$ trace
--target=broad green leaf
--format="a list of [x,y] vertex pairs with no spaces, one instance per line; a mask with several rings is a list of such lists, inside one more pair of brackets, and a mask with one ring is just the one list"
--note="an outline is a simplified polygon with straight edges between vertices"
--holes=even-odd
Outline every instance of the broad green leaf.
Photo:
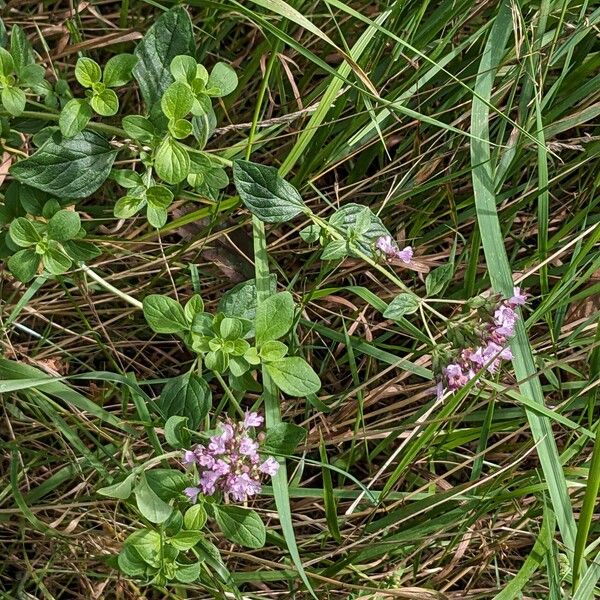
[[122,219],[131,217],[146,205],[146,199],[129,196],[126,196],[119,199],[116,203],[114,209],[114,213],[115,217]]
[[148,109],[158,102],[167,88],[174,80],[169,69],[172,60],[179,55],[194,55],[195,47],[192,25],[189,15],[183,7],[176,7],[162,14],[150,28],[134,51],[139,60],[132,72],[138,82],[141,93]]
[[139,187],[143,187],[143,183],[140,175],[134,171],[130,169],[113,169],[110,174],[110,179],[114,180],[122,187],[129,189],[131,189]]
[[203,537],[201,533],[197,531],[188,531],[182,530],[168,540],[172,546],[181,551],[185,551],[188,550],[197,544],[198,541]]
[[117,95],[112,89],[107,88],[98,93],[94,93],[90,101],[90,105],[96,113],[102,116],[112,116],[116,114],[119,107],[119,103]]
[[260,357],[263,361],[268,362],[276,361],[284,358],[288,351],[288,347],[283,343],[279,341],[272,340],[266,342],[261,345],[260,352]]
[[303,397],[316,392],[320,389],[321,385],[320,379],[309,364],[302,357],[287,357],[278,361],[265,363],[265,368],[279,389],[290,396]]
[[158,176],[167,183],[176,184],[182,181],[187,177],[190,167],[190,159],[187,150],[180,145],[177,141],[167,137],[160,145],[156,153],[155,160],[155,169]]
[[59,275],[64,273],[70,269],[73,261],[68,257],[60,244],[53,240],[49,240],[47,251],[43,254],[42,259],[44,266],[48,272],[54,275]]
[[277,340],[286,334],[293,325],[295,309],[295,305],[292,295],[288,292],[282,292],[272,295],[259,305],[256,311],[255,324],[255,330],[256,342],[258,346],[270,340]]
[[98,489],[97,493],[104,496],[125,500],[128,499],[131,494],[135,478],[135,474],[131,473],[123,480],[117,483]]
[[40,262],[40,257],[31,247],[17,252],[8,259],[8,267],[11,273],[19,280],[25,283],[31,280],[37,273]]
[[53,135],[32,156],[13,165],[9,171],[17,180],[61,198],[84,198],[95,192],[108,177],[117,152],[107,142],[104,138],[95,132],[84,131],[69,139],[56,140]]
[[415,313],[419,307],[419,301],[417,297],[411,294],[405,293],[401,293],[396,296],[385,310],[383,314],[384,317],[390,319],[397,320],[406,315]]
[[14,62],[12,57],[10,53],[4,48],[0,47],[0,76],[6,77],[14,72]]
[[189,326],[185,317],[183,309],[179,303],[175,300],[166,296],[154,294],[146,297],[143,301],[143,309],[144,315],[148,323],[153,330],[158,333],[177,333],[187,330]]
[[185,55],[180,55],[173,58],[170,65],[170,72],[176,81],[182,81],[190,84],[196,77],[197,64],[195,59],[191,56]]
[[[256,314],[257,297],[255,280],[253,279],[248,281],[238,284],[224,294],[218,305],[218,311],[228,316],[234,316],[254,322]],[[271,294],[275,294],[276,290],[276,279],[275,275],[270,275],[269,285]]]
[[199,294],[194,294],[187,302],[184,307],[184,313],[188,323],[192,324],[194,319],[195,315],[202,313],[204,310],[204,302]]
[[102,74],[101,67],[93,59],[82,57],[77,60],[75,71],[75,76],[77,80],[83,87],[90,88],[95,83],[100,82]]
[[104,69],[103,82],[107,87],[117,87],[126,85],[132,78],[132,71],[139,59],[134,55],[125,53],[111,57],[107,62]]
[[227,64],[222,62],[217,62],[213,68],[210,74],[207,85],[207,92],[211,95],[219,97],[226,96],[231,93],[237,88],[238,82],[238,78],[233,68]]
[[321,260],[328,261],[340,260],[346,257],[350,252],[350,247],[349,243],[345,240],[332,240],[324,247],[322,251],[320,256]]
[[184,525],[187,530],[199,530],[203,528],[207,520],[207,515],[204,507],[200,502],[190,507],[184,514]]
[[93,112],[87,101],[82,99],[71,99],[63,108],[59,117],[59,126],[63,136],[69,138],[74,136],[84,130],[92,116]]
[[165,209],[169,207],[172,202],[174,197],[172,192],[166,187],[158,185],[159,186],[152,186],[146,190],[146,199],[149,205],[159,208]]
[[183,416],[173,415],[166,420],[164,429],[165,433],[165,439],[170,446],[174,448],[183,448],[188,446],[190,442],[190,437],[189,433],[186,429],[186,425],[188,421],[188,417]]
[[142,529],[134,532],[125,540],[124,549],[133,549],[141,560],[154,567],[159,567],[161,563],[161,559],[160,555],[162,546],[161,534],[156,531],[148,529]]
[[183,565],[177,562],[175,573],[175,579],[180,582],[189,584],[194,582],[200,577],[201,569],[201,562],[197,561],[197,562],[191,564],[187,564]]
[[35,56],[31,45],[23,29],[18,25],[13,25],[10,37],[10,53],[13,59],[15,72],[19,75],[19,79],[22,80],[23,69],[35,63]]
[[170,380],[164,387],[157,404],[165,417],[180,416],[188,418],[188,427],[193,430],[197,429],[201,422],[207,414],[212,404],[212,396],[210,388],[201,376],[195,373],[186,373]]
[[25,108],[26,102],[26,95],[22,90],[16,87],[9,86],[2,89],[1,96],[2,103],[5,109],[13,116],[18,116],[22,114]]
[[134,490],[138,508],[142,515],[152,523],[162,523],[168,519],[172,512],[172,507],[161,499],[148,484],[145,475],[142,475]]
[[36,94],[47,95],[50,85],[47,81],[44,80],[45,74],[45,69],[40,65],[34,64],[30,64],[23,67],[19,76],[19,82],[21,86],[29,86]]
[[76,239],[77,240],[70,240],[62,242],[63,247],[70,258],[75,262],[88,261],[95,257],[99,256],[101,253],[98,247],[92,243]]
[[41,231],[43,231],[44,227],[41,223],[32,221],[24,217],[17,217],[11,224],[9,230],[11,238],[18,246],[27,247],[34,245],[41,239]]
[[146,563],[140,556],[135,548],[128,546],[124,546],[118,556],[118,565],[120,570],[126,575],[133,577],[140,577],[145,575],[147,567]]
[[146,143],[148,143],[152,141],[156,134],[155,128],[151,121],[144,117],[137,115],[131,115],[123,118],[122,123],[122,127],[131,138]]
[[192,123],[184,119],[178,119],[169,121],[168,128],[170,133],[174,138],[179,139],[184,139],[192,134],[193,128]]
[[180,496],[185,488],[189,485],[188,476],[180,470],[165,468],[149,470],[145,472],[146,479],[149,486],[160,499],[167,502]]
[[[337,210],[329,219],[329,223],[347,238],[349,233],[361,228],[360,238],[353,240],[353,246],[363,254],[372,257],[374,256],[374,250],[377,239],[382,236],[391,235],[380,218],[367,208],[368,213],[364,211],[366,207],[354,203],[350,203]],[[367,227],[366,220],[367,213],[370,217],[370,223]],[[356,256],[356,253],[352,251],[352,246],[349,247],[350,255]]]
[[58,241],[65,241],[76,237],[81,227],[81,222],[79,214],[77,212],[68,210],[59,210],[49,221],[47,227],[48,237]]
[[168,214],[166,210],[160,207],[148,204],[146,213],[148,221],[152,227],[159,229],[163,227],[166,223],[168,218]]
[[219,327],[219,332],[222,339],[227,340],[235,340],[243,336],[243,326],[242,322],[238,319],[234,317],[224,317],[221,321]]
[[176,81],[167,88],[161,100],[161,107],[163,112],[169,119],[174,120],[182,119],[187,116],[191,109],[194,102],[194,96],[192,91],[188,84],[181,81]]
[[297,190],[280,176],[276,168],[236,159],[233,166],[234,182],[239,195],[246,206],[256,217],[265,222],[274,223],[280,223],[290,220],[300,213],[310,213],[309,209],[305,205]]
[[242,546],[250,548],[260,548],[264,546],[266,539],[266,529],[259,515],[254,511],[232,505],[218,505],[213,505],[215,512],[215,519],[224,536],[229,540]]
[[291,455],[299,444],[303,442],[306,437],[307,433],[305,429],[294,424],[281,422],[273,426],[268,429],[262,452],[286,455]]
[[450,263],[439,267],[429,273],[426,278],[425,282],[427,295],[432,296],[439,294],[452,279],[454,272],[454,266]]

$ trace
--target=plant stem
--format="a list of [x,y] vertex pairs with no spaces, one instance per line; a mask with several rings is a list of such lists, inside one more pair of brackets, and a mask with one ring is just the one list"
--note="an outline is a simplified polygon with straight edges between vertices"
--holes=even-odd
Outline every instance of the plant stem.
[[99,275],[83,263],[78,264],[84,272],[91,278],[107,290],[113,293],[138,309],[142,309],[143,305],[142,303],[128,294],[120,290],[109,283]]

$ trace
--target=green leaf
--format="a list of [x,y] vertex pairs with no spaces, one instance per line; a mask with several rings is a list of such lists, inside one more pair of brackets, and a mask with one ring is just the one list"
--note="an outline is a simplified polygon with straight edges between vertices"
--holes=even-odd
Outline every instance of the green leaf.
[[320,379],[309,364],[302,357],[287,357],[278,361],[265,363],[264,367],[279,389],[291,396],[300,397],[304,397],[310,394],[315,393],[320,389],[321,385]]
[[100,255],[101,253],[98,247],[93,244],[94,243],[78,240],[69,240],[62,243],[65,250],[68,255],[74,262],[87,261]]
[[167,183],[176,184],[182,181],[187,177],[190,167],[190,159],[187,150],[176,141],[168,137],[159,145],[155,158],[155,169],[158,176]]
[[107,88],[98,93],[94,93],[90,101],[90,105],[96,113],[102,116],[111,116],[116,114],[119,107],[119,103],[117,95],[112,89]]
[[124,53],[111,57],[107,62],[104,69],[103,82],[107,87],[117,87],[125,85],[132,79],[132,71],[138,61],[137,57],[131,54]]
[[41,239],[41,231],[43,231],[44,227],[41,223],[32,221],[24,217],[18,217],[10,224],[9,232],[12,239],[18,246],[27,247],[34,245]]
[[300,213],[310,213],[309,209],[305,205],[298,191],[280,176],[276,168],[236,159],[233,166],[234,182],[239,195],[246,206],[256,217],[265,222],[278,223],[289,221]]
[[168,188],[158,185],[156,186],[152,186],[146,190],[146,199],[149,204],[157,208],[167,209],[172,202],[174,197],[172,192]]
[[305,242],[310,244],[319,241],[321,232],[321,227],[315,224],[311,224],[300,230],[299,235]]
[[120,219],[129,218],[138,212],[142,207],[146,205],[146,197],[140,198],[130,196],[126,196],[119,199],[116,203],[114,209],[114,216]]
[[102,74],[101,67],[93,60],[89,58],[83,57],[77,60],[75,71],[75,76],[77,80],[83,87],[88,88],[92,87],[93,84],[100,82]]
[[134,171],[130,169],[113,169],[110,174],[110,178],[119,184],[120,186],[128,189],[132,189],[138,187],[143,187],[142,179],[140,175]]
[[123,480],[117,483],[98,489],[97,493],[104,496],[125,500],[128,499],[131,494],[133,485],[135,480],[135,474],[131,473]]
[[47,86],[51,88],[50,84],[44,80],[45,74],[45,69],[40,65],[30,64],[23,67],[19,76],[19,83],[22,87],[26,86],[31,88],[36,94],[45,95],[49,94]]
[[23,29],[18,25],[14,25],[12,28],[10,38],[10,53],[13,59],[14,65],[14,69],[21,79],[24,68],[35,63],[35,56],[31,45]]
[[293,325],[295,309],[295,305],[292,295],[288,292],[282,292],[272,295],[259,305],[256,311],[255,324],[255,330],[256,342],[258,346],[268,341],[278,339],[285,335]]
[[18,116],[22,114],[25,108],[26,102],[26,95],[22,90],[16,87],[9,86],[2,89],[1,96],[2,103],[7,112],[14,116]]
[[157,404],[165,417],[180,416],[188,418],[188,427],[193,430],[197,429],[201,422],[207,414],[212,404],[212,394],[208,385],[202,377],[195,373],[186,373],[170,380],[164,387]]
[[134,532],[125,540],[124,549],[134,550],[137,556],[141,560],[145,563],[157,568],[161,566],[161,555],[162,541],[160,533],[156,531],[148,529],[142,529]]
[[131,138],[146,143],[152,142],[152,141],[156,134],[155,127],[149,119],[138,115],[131,115],[123,118],[122,123],[122,127]]
[[213,68],[210,74],[207,85],[207,93],[210,95],[220,97],[226,96],[231,93],[237,88],[238,82],[238,78],[233,68],[227,64],[222,62],[217,62]]
[[348,242],[345,240],[332,240],[324,247],[320,257],[321,260],[328,261],[340,260],[344,258],[349,254],[350,250]]
[[213,505],[215,512],[215,519],[224,536],[229,540],[242,546],[256,549],[264,546],[266,539],[266,529],[259,515],[254,511],[232,505],[217,505]]
[[454,266],[450,263],[435,269],[428,274],[425,281],[427,296],[433,296],[439,294],[452,279],[454,272]]
[[183,416],[173,415],[168,418],[165,424],[165,439],[170,446],[174,448],[183,448],[188,446],[190,442],[190,436],[186,428],[188,417]]
[[385,310],[383,314],[384,317],[390,319],[397,320],[406,315],[415,313],[419,307],[419,301],[417,297],[411,294],[405,293],[401,293],[396,296]]
[[195,48],[192,23],[188,14],[182,7],[177,7],[162,14],[148,31],[134,51],[139,60],[132,72],[138,82],[143,99],[149,109],[160,100],[167,87],[174,81],[169,68],[172,60],[179,55],[194,55]]
[[146,563],[140,556],[135,548],[128,546],[124,546],[118,556],[118,565],[120,570],[126,575],[133,577],[139,577],[145,575],[147,567]]
[[193,130],[192,123],[184,119],[178,119],[169,121],[168,126],[169,132],[174,138],[179,139],[184,139],[189,136],[190,136]]
[[200,576],[201,570],[201,562],[197,561],[197,562],[190,564],[183,565],[178,563],[175,572],[175,579],[182,583],[192,583],[196,581]]
[[152,205],[148,205],[147,208],[147,213],[146,211],[148,221],[152,227],[159,229],[163,227],[166,223],[168,218],[168,214],[166,210],[160,207],[157,207]]
[[94,193],[108,177],[117,153],[102,136],[90,131],[84,131],[71,138],[56,141],[54,136],[50,137],[37,152],[28,158],[17,163],[11,167],[10,172],[15,178],[22,182],[61,198],[84,198]]
[[12,74],[15,70],[14,63],[13,59],[10,53],[4,48],[0,47],[0,76],[6,77]]
[[8,259],[8,267],[11,273],[19,280],[25,283],[31,280],[37,273],[40,261],[40,256],[32,249],[28,248],[17,252]]
[[175,300],[166,296],[154,294],[146,297],[143,301],[143,309],[144,315],[148,323],[153,330],[158,333],[177,333],[187,330],[189,326],[185,317],[183,309],[179,303]]
[[187,116],[191,109],[194,102],[194,95],[188,84],[181,81],[176,81],[167,88],[161,100],[161,107],[163,112],[169,119],[174,120],[182,119]]
[[199,530],[203,528],[207,520],[207,516],[205,508],[202,504],[199,503],[192,506],[185,512],[184,517],[184,525],[186,529],[191,530]]
[[71,99],[63,108],[59,117],[59,125],[62,135],[68,138],[72,137],[80,132],[85,128],[92,116],[93,112],[87,101],[82,99]]
[[184,309],[184,313],[187,320],[189,324],[192,324],[194,319],[195,315],[202,313],[204,310],[204,302],[199,294],[195,294],[186,302]]
[[172,512],[172,507],[161,499],[148,484],[145,474],[142,474],[138,483],[135,488],[135,495],[138,508],[141,514],[152,523],[162,523],[168,519]]
[[185,488],[188,484],[188,476],[179,470],[164,468],[162,469],[153,469],[145,472],[146,479],[148,484],[155,494],[162,500],[167,502],[180,496]]
[[203,537],[201,533],[197,531],[186,531],[184,530],[177,533],[176,535],[169,539],[169,542],[172,546],[181,551],[186,551],[195,546],[198,541]]
[[288,351],[288,347],[283,343],[279,341],[271,340],[273,341],[268,341],[263,344],[260,349],[260,357],[263,361],[268,362],[276,361],[284,358]]
[[58,210],[49,221],[47,227],[48,227],[47,231],[49,238],[59,241],[65,241],[76,237],[81,227],[81,222],[79,214],[77,212],[68,210]]
[[[256,313],[257,297],[256,287],[254,279],[248,281],[238,284],[223,295],[218,304],[218,311],[228,316],[234,316],[254,322]],[[269,276],[269,286],[271,294],[275,294],[276,288],[276,276],[273,274]]]
[[286,455],[291,455],[299,444],[303,442],[306,437],[307,433],[305,429],[294,424],[281,422],[269,428],[267,432],[265,441],[262,450],[266,453],[272,453]]
[[60,244],[53,240],[49,240],[47,251],[43,254],[42,259],[44,266],[48,272],[54,275],[59,275],[64,273],[70,269],[73,261],[68,257]]
[[227,340],[235,340],[243,336],[243,327],[242,323],[239,319],[232,317],[224,317],[221,321],[219,327],[219,332],[222,339]]
[[170,65],[170,72],[176,81],[182,81],[186,83],[191,83],[196,77],[197,64],[195,59],[191,56],[185,55],[180,55],[173,58]]

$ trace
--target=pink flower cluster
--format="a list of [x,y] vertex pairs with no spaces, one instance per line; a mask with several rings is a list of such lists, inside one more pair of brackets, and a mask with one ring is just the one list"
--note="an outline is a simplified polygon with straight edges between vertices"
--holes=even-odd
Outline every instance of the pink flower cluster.
[[387,258],[397,258],[407,264],[413,259],[413,252],[412,247],[408,246],[401,250],[391,236],[387,235],[378,238],[376,244],[377,249],[381,251]]
[[244,420],[237,423],[229,420],[221,424],[221,433],[210,438],[208,446],[198,445],[184,453],[183,463],[187,465],[196,464],[200,475],[198,487],[189,487],[184,490],[190,501],[195,502],[199,494],[212,495],[219,490],[236,501],[241,502],[261,491],[260,479],[262,475],[275,475],[279,467],[277,460],[271,456],[261,462],[259,454],[259,443],[247,434],[252,428],[260,426],[263,422],[263,417],[253,412],[246,412]]
[[442,371],[442,376],[437,386],[437,394],[440,398],[447,389],[454,391],[464,386],[476,376],[476,372],[484,368],[492,374],[498,370],[501,360],[511,360],[513,356],[511,350],[506,346],[509,338],[513,335],[515,326],[519,316],[515,310],[519,306],[525,305],[526,299],[526,294],[522,293],[519,287],[515,287],[511,299],[503,300],[496,306],[492,320],[486,325],[481,336],[481,344],[474,349],[470,347],[462,349],[457,360],[445,366]]

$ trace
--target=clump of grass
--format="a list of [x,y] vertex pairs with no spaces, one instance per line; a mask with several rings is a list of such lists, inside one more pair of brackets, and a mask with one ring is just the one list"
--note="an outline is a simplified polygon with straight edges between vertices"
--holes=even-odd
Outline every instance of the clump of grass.
[[[113,181],[76,204],[91,241],[102,252],[81,269],[21,284],[2,266],[2,471],[0,588],[7,597],[168,598],[248,597],[389,598],[592,598],[598,595],[596,498],[599,478],[597,446],[598,316],[598,10],[586,4],[433,3],[281,2],[213,2],[189,1],[199,63],[232,63],[240,82],[235,91],[213,102],[218,126],[206,149],[226,166],[242,158],[273,167],[300,192],[307,209],[288,222],[265,223],[249,212],[232,183],[213,196],[176,189],[166,225],[150,228],[143,214],[118,220],[112,210],[122,191]],[[197,354],[176,337],[153,332],[140,310],[141,300],[154,293],[185,301],[198,292],[210,314],[237,283],[256,278],[259,305],[272,295],[270,273],[277,276],[277,291],[289,290],[300,309],[287,342],[290,354],[303,357],[321,379],[321,389],[302,398],[281,394],[265,374],[263,390],[229,394],[213,379],[211,417],[236,416],[236,403],[264,411],[269,429],[283,421],[308,431],[264,493],[249,503],[268,527],[265,547],[246,550],[210,530],[230,577],[211,583],[144,584],[119,572],[115,559],[128,535],[147,522],[127,503],[97,493],[161,453],[166,425],[153,411],[166,382],[196,367]],[[1,14],[7,27],[20,25],[47,71],[74,83],[74,62],[83,55],[103,65],[116,53],[130,52],[164,9],[153,3],[132,0],[73,10],[50,3],[8,4]],[[514,283],[531,294],[511,344],[514,357],[494,375],[436,400],[439,347],[456,339],[456,323],[469,323],[477,308],[468,301],[494,292],[509,297]],[[413,247],[413,261],[389,263],[360,244],[331,261],[321,261],[323,240],[332,243],[348,232],[327,226],[350,205],[369,208],[400,246]],[[119,91],[120,116],[93,121],[90,130],[120,140],[121,116],[145,112],[137,86],[130,84]],[[4,161],[14,163],[36,150],[25,123],[20,140],[4,136]],[[29,106],[25,118],[57,122],[58,110]],[[420,299],[409,311],[392,312],[399,293]],[[122,153],[115,166],[124,169],[142,164]],[[308,225],[320,225],[321,238],[308,236]],[[4,189],[13,177],[3,169]]]

